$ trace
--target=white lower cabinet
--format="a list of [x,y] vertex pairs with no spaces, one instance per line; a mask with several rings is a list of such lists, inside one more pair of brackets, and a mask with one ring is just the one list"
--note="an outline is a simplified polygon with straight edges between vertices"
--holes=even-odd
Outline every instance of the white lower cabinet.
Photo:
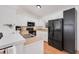
[[37,33],[38,39],[46,41],[48,41],[48,32],[46,31],[37,31]]
[[46,31],[44,32],[43,33],[44,37],[43,35],[44,41],[46,41],[48,42],[48,32]]
[[44,50],[43,49],[43,41],[41,40],[36,42],[35,42],[28,45],[24,46],[24,50],[25,52],[23,53],[28,54],[43,54]]
[[[30,44],[25,45],[23,44],[17,45],[16,48],[16,54],[43,54],[44,50],[43,49],[43,40],[39,40],[39,41],[34,42]],[[10,50],[9,49],[9,51],[10,51]]]
[[25,47],[24,49],[24,44],[18,44],[20,45],[16,45],[16,54],[24,54],[25,50],[24,52]]

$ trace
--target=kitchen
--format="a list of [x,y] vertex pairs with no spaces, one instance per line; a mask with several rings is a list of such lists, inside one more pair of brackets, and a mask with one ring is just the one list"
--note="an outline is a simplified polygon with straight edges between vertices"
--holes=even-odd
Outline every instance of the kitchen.
[[[8,39],[10,40],[5,39],[6,38],[5,36],[2,40],[1,38],[2,41],[0,41],[1,42],[3,43],[0,43],[0,46],[2,46],[1,49],[4,48],[2,51],[2,52],[6,51],[6,53],[10,54],[8,53],[13,54],[13,53],[16,54],[43,54],[44,52],[44,41],[47,42],[48,42],[48,29],[47,24],[48,26],[48,20],[60,18],[63,18],[63,10],[67,10],[68,9],[73,8],[75,7],[78,11],[79,6],[72,6],[74,5],[65,6],[61,5],[63,6],[58,6],[50,5],[48,6],[44,5],[40,8],[37,8],[37,6],[41,7],[39,6],[41,5],[37,5],[33,6],[31,5],[27,5],[21,6],[19,5],[15,6],[17,5],[13,6],[14,5],[9,6],[5,5],[7,6],[0,6],[0,20],[1,18],[0,23],[0,29],[1,31],[6,32],[6,37],[8,34],[11,35],[10,34],[14,35],[10,38],[10,36],[8,36],[9,37]],[[35,35],[31,35],[29,34],[29,30],[25,30],[28,28],[32,28],[32,32],[33,31],[37,33]],[[32,27],[28,26],[28,22],[34,23],[36,25],[30,26]],[[9,45],[14,46],[9,48],[6,49],[7,45],[8,47]],[[7,40],[6,42],[5,40],[6,44],[4,43],[4,39]],[[17,29],[16,31],[16,26],[17,27],[20,27],[18,28]],[[3,30],[1,30],[2,29],[3,27]],[[14,36],[18,36],[16,37],[15,37]],[[11,40],[12,40],[12,42],[10,41]],[[6,45],[6,47],[4,46],[5,45]],[[43,9],[44,7],[44,11]],[[15,39],[13,40],[11,39],[13,39]],[[14,38],[12,38],[13,37],[14,37]],[[19,41],[16,41],[17,40]],[[78,47],[77,48],[78,50]]]

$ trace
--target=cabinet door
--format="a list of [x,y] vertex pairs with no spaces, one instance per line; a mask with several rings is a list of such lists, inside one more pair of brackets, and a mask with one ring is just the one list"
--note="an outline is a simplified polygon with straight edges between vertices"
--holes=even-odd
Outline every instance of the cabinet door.
[[75,8],[72,9],[64,11],[64,24],[74,24],[75,22],[75,14],[76,16],[75,12]]
[[44,37],[43,35],[44,41],[47,41],[48,43],[48,31],[47,31],[43,32]]
[[75,32],[74,25],[64,25],[64,49],[67,51],[71,53],[75,53]]

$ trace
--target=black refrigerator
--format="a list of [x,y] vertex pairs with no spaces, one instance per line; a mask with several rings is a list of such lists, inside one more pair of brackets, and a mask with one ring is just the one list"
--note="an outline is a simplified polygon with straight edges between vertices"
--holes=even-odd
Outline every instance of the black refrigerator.
[[60,50],[63,50],[63,28],[62,23],[63,25],[63,19],[61,18],[62,19],[49,20],[48,23],[48,44],[51,46],[56,48]]
[[66,10],[63,12],[64,22],[64,50],[70,53],[76,53],[77,46],[76,48],[77,44],[76,46],[77,42],[76,40],[77,36],[76,38],[77,34],[76,30],[77,32],[77,28],[76,25],[77,27],[76,23],[77,24],[76,20],[77,16],[77,12],[75,8],[71,8],[73,9]]

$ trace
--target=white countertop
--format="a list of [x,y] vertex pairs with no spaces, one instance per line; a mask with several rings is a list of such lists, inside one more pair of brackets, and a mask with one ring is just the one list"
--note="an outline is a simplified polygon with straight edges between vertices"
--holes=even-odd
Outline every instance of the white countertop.
[[16,44],[24,42],[25,39],[18,33],[16,32],[11,32],[8,34],[3,36],[1,40],[0,38],[0,49],[3,48],[10,46],[16,45]]

